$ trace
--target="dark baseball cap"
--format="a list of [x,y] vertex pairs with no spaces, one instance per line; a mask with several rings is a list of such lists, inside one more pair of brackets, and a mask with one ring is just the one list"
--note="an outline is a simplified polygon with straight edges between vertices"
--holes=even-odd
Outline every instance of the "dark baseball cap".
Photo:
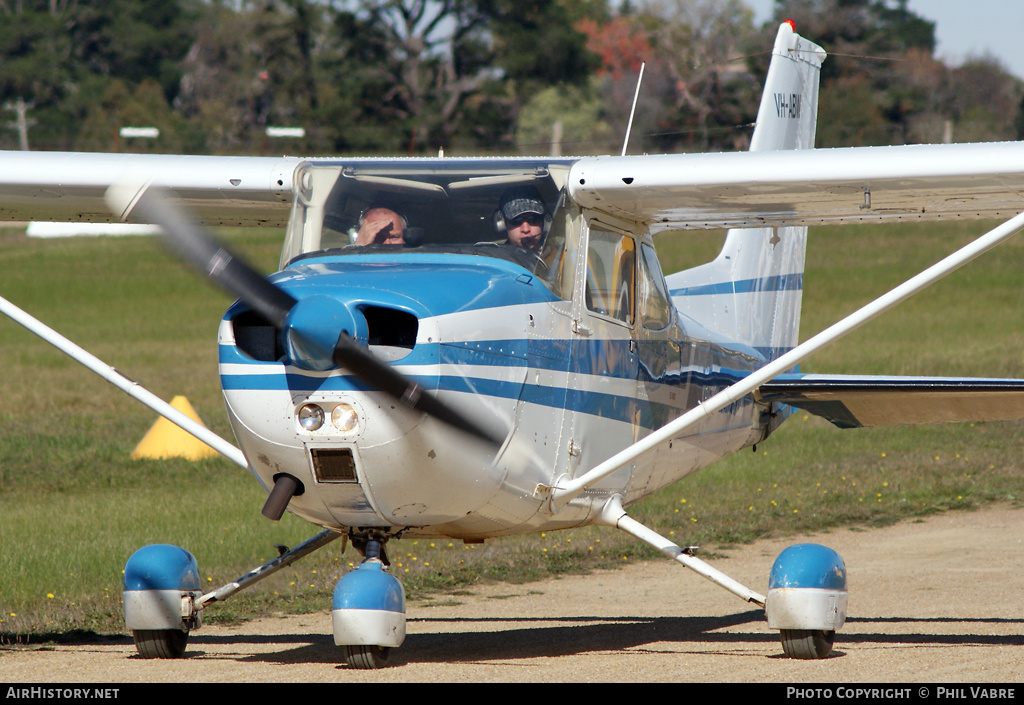
[[501,200],[500,209],[505,219],[510,221],[524,214],[531,213],[544,216],[546,210],[538,191],[532,187],[511,188],[504,193]]

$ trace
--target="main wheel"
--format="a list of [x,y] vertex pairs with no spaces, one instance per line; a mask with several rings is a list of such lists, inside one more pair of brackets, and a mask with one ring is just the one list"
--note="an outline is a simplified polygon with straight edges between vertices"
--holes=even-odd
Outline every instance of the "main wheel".
[[360,645],[346,645],[341,647],[347,663],[350,668],[359,669],[373,669],[382,668],[386,665],[392,648],[373,645],[368,646]]
[[788,657],[796,659],[822,659],[828,656],[832,649],[835,635],[835,631],[811,630],[788,630],[782,629],[780,633],[781,641],[784,652]]
[[133,637],[138,653],[142,658],[151,659],[157,658],[166,659],[183,657],[190,632],[175,629],[170,630],[133,630]]

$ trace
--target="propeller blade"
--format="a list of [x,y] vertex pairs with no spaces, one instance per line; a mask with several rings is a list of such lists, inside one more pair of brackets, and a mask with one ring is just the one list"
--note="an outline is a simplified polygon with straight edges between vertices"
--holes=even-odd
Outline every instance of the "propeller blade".
[[334,351],[334,361],[377,389],[388,394],[407,407],[423,412],[497,447],[502,445],[504,438],[496,436],[488,429],[432,395],[416,382],[383,363],[342,332]]
[[[111,187],[107,195],[108,204],[115,213],[124,217],[129,213],[138,214],[137,218],[158,225],[182,256],[204,272],[217,283],[259,313],[280,330],[288,330],[288,316],[298,303],[296,299],[266,279],[242,260],[236,257],[184,214],[183,210],[174,204],[163,189],[143,185],[136,187]],[[332,358],[334,363],[348,370],[369,385],[393,397],[404,405],[432,416],[456,428],[491,444],[497,449],[505,441],[483,426],[432,395],[416,382],[406,377],[375,357],[364,347],[342,332],[334,348]]]
[[[143,186],[132,195],[131,211],[143,220],[160,226],[176,250],[218,284],[262,315],[277,328],[284,328],[286,316],[297,302],[294,298],[268,281],[195,224],[172,202],[163,189]],[[127,191],[120,194],[108,196],[108,200],[127,195]]]

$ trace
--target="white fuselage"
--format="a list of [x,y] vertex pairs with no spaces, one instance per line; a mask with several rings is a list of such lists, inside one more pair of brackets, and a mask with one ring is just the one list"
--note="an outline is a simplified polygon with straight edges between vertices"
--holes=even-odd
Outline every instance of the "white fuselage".
[[[367,391],[344,370],[311,373],[277,361],[255,361],[237,349],[230,311],[220,327],[221,373],[227,407],[237,439],[264,488],[270,488],[280,472],[298,477],[303,489],[288,505],[291,512],[324,527],[376,528],[384,532],[474,539],[587,524],[611,494],[620,494],[627,505],[765,436],[767,419],[763,407],[745,399],[708,419],[701,427],[627,466],[555,514],[534,493],[536,486],[579,475],[764,363],[757,354],[740,346],[731,349],[688,331],[697,328],[678,319],[662,331],[649,331],[581,310],[571,302],[536,295],[540,287],[510,264],[491,267],[490,283],[474,295],[458,296],[462,309],[430,316],[431,300],[419,311],[415,345],[410,351],[370,346],[377,355],[393,360],[394,367],[474,418],[482,419],[508,438],[497,456],[480,442],[377,391]],[[351,257],[346,282],[355,278],[351,268],[368,267],[377,275],[391,266],[409,283],[402,263],[422,256],[405,253],[390,263],[372,258],[364,264]],[[296,411],[308,402],[321,406],[328,421],[313,431],[300,426]],[[358,423],[342,432],[329,421],[339,403],[354,408]],[[459,286],[457,268],[471,265],[478,286],[480,265],[452,255],[444,260],[452,275],[446,286]],[[308,267],[290,279],[303,283],[313,280]],[[372,295],[363,290],[347,296],[365,302]],[[509,291],[489,295],[503,286]]]

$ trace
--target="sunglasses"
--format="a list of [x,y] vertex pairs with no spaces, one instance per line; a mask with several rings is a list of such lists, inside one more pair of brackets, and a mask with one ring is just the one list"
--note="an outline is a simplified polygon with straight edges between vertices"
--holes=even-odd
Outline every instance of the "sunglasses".
[[521,225],[525,222],[532,226],[540,226],[543,222],[543,218],[541,215],[532,213],[525,213],[509,220],[509,225],[513,228],[519,227]]

